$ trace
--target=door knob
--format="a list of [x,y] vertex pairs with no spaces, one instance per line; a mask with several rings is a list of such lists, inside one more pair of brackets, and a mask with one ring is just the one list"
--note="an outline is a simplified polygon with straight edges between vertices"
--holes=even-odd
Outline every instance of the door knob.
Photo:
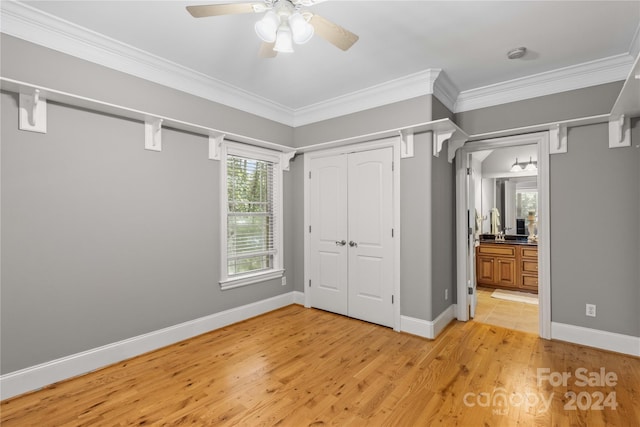
[[356,242],[352,241],[350,241],[349,244],[351,247],[356,247],[359,245]]
[[340,240],[342,241],[337,241],[335,242],[336,246],[345,246],[347,242],[345,241],[347,240]]

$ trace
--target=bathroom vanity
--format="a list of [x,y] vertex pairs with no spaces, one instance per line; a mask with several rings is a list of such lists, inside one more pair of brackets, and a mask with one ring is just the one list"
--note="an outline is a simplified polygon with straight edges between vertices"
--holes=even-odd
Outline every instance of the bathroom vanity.
[[476,276],[478,285],[538,293],[538,251],[537,244],[521,240],[507,240],[503,241],[491,240],[481,240],[476,249]]

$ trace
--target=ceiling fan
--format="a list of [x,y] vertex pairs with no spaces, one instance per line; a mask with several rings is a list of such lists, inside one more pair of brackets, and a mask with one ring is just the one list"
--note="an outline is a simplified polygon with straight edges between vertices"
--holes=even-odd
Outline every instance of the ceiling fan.
[[278,52],[293,52],[293,44],[303,44],[309,41],[315,33],[344,51],[348,50],[358,39],[357,35],[326,19],[301,8],[310,6],[325,0],[264,0],[245,3],[234,3],[186,6],[188,11],[195,18],[234,14],[255,13],[264,13],[263,17],[255,24],[255,30],[258,36],[263,42],[260,52],[261,57],[275,57]]

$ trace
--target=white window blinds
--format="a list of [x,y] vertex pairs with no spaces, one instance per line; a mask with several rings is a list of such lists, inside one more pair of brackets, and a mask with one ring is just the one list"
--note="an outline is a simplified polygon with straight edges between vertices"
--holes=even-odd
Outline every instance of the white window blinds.
[[274,189],[274,164],[267,161],[232,155],[227,155],[227,277],[231,279],[235,276],[264,271],[274,269],[274,258],[276,254],[277,228],[276,207],[278,203]]

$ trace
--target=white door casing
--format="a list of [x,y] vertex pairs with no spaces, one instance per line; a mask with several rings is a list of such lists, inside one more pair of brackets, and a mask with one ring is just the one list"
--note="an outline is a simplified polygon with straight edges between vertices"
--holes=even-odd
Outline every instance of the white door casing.
[[538,267],[539,289],[538,295],[539,301],[539,337],[547,339],[551,339],[551,302],[550,253],[550,219],[549,199],[550,195],[549,162],[550,149],[548,132],[539,132],[528,134],[518,135],[468,143],[458,150],[455,157],[456,163],[456,195],[457,205],[456,209],[457,275],[457,319],[466,322],[469,318],[469,311],[472,300],[466,291],[468,286],[468,258],[467,245],[468,219],[467,215],[468,203],[467,175],[466,170],[468,152],[520,145],[536,144],[538,148],[538,216],[539,220],[538,231]]
[[476,176],[476,172],[473,167],[472,157],[471,154],[467,154],[467,165],[468,171],[467,178],[468,198],[467,197],[468,209],[467,211],[469,228],[467,244],[468,274],[468,282],[467,286],[472,289],[469,302],[470,306],[470,316],[474,319],[477,305],[477,295],[475,257],[475,248],[476,244],[475,237],[475,222],[476,203],[475,190],[475,181],[480,178]]

